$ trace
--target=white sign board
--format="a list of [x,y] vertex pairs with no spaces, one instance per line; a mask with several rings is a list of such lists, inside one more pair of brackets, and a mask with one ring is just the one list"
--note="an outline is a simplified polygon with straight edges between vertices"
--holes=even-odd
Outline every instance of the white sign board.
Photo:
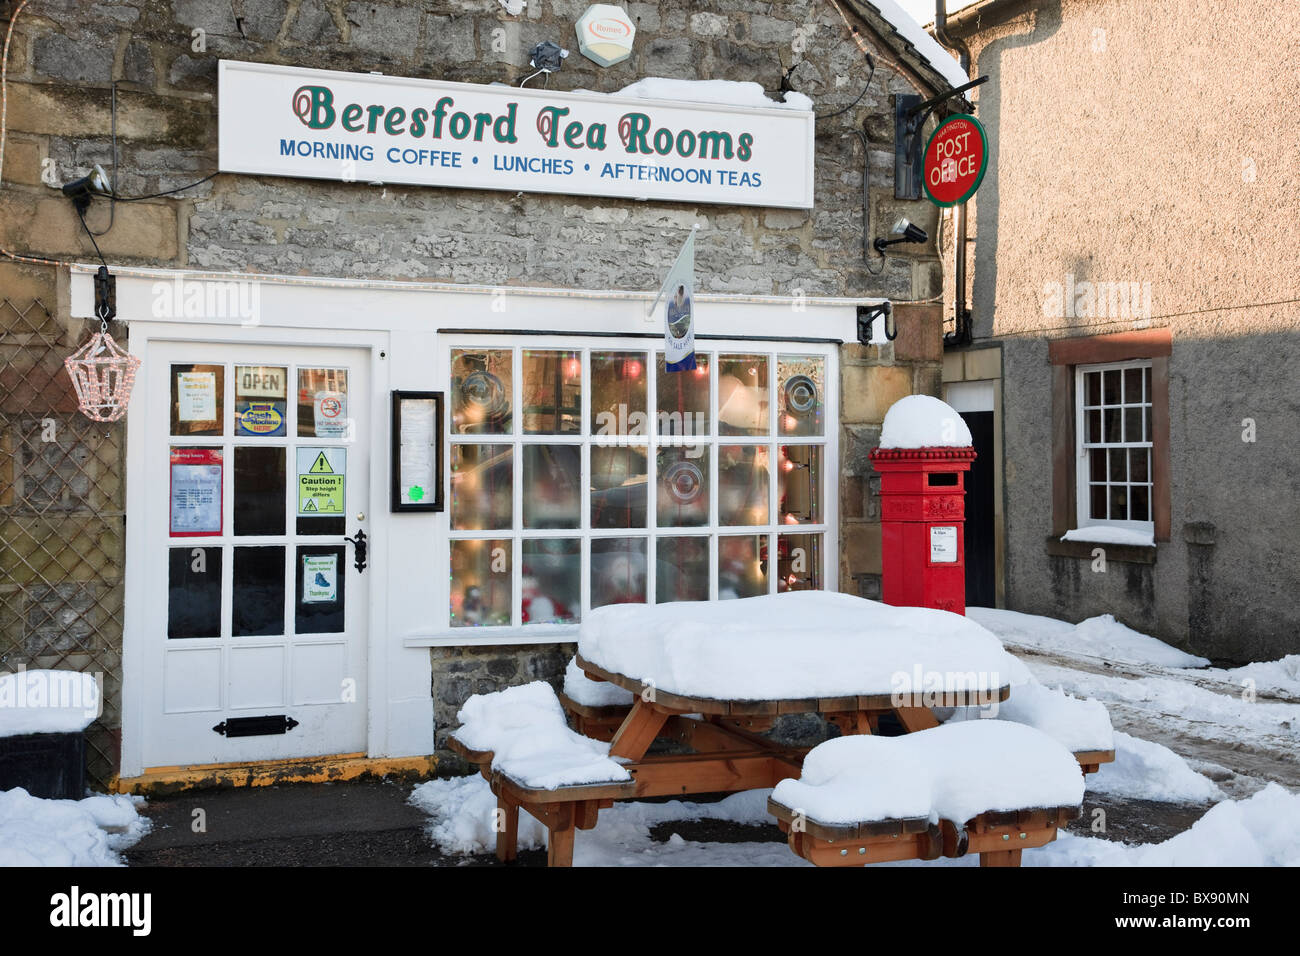
[[932,563],[956,563],[958,559],[957,530],[956,526],[936,526],[930,528],[930,559]]
[[222,60],[219,66],[219,167],[222,172],[348,181],[391,183],[770,207],[813,208],[814,113],[800,110],[750,108],[348,73]]

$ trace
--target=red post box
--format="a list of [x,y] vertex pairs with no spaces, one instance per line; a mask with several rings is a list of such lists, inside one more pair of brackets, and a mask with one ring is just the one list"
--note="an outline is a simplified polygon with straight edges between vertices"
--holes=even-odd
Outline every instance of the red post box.
[[972,447],[874,448],[870,456],[874,467],[881,475],[882,569],[882,601],[895,606],[921,606],[965,614],[964,523],[964,476],[976,455]]

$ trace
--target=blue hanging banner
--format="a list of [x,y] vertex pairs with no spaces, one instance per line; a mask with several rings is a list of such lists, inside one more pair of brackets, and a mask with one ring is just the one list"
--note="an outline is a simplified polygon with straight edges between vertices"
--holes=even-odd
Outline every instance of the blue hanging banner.
[[665,336],[666,370],[671,373],[696,369],[693,305],[694,265],[694,240],[696,225],[688,235],[660,290],[656,303],[663,299]]

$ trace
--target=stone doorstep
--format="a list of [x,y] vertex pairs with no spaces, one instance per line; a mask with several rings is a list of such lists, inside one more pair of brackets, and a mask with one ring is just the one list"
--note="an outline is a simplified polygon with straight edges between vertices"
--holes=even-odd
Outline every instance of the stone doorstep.
[[280,784],[338,782],[380,778],[427,779],[434,777],[438,764],[437,756],[388,757],[370,758],[359,753],[309,758],[300,758],[278,761],[161,767],[151,768],[138,777],[116,778],[110,783],[110,793],[162,796],[189,790],[272,786]]

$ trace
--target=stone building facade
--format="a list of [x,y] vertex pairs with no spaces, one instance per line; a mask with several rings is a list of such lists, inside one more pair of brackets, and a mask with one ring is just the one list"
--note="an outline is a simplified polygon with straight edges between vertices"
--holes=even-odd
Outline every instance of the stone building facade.
[[[948,33],[970,45],[973,73],[990,77],[975,95],[991,148],[989,175],[973,202],[969,301],[973,303],[975,344],[945,356],[944,383],[980,380],[997,384],[1002,412],[1006,607],[1076,621],[1102,613],[1200,655],[1224,661],[1268,660],[1296,652],[1300,615],[1292,598],[1300,549],[1289,530],[1300,518],[1294,463],[1300,446],[1300,409],[1293,386],[1300,336],[1300,281],[1293,266],[1296,138],[1286,114],[1252,106],[1285,97],[1300,18],[1295,4],[1190,2],[1170,6],[1130,0],[982,0],[950,16]],[[1081,369],[1150,368],[1153,378],[1152,545],[1060,540],[1088,521],[1078,484],[1113,478],[1078,474],[1080,392],[1090,405]],[[1145,493],[1134,502],[1147,518]]]
[[[0,663],[5,667],[67,666],[106,672],[108,684],[93,775],[144,780],[155,766],[219,763],[200,759],[153,760],[131,747],[132,727],[148,728],[147,703],[132,700],[133,670],[146,655],[131,629],[145,629],[166,570],[130,553],[122,538],[136,508],[164,496],[145,436],[144,384],[124,424],[83,428],[57,362],[88,334],[87,305],[96,247],[119,277],[117,339],[145,351],[139,333],[172,277],[209,285],[253,274],[263,294],[261,325],[212,334],[232,348],[310,343],[276,328],[320,328],[319,343],[328,343],[338,297],[381,311],[409,288],[447,297],[422,306],[428,333],[461,325],[443,312],[502,290],[613,290],[626,295],[658,288],[688,230],[696,225],[697,292],[738,309],[745,299],[792,316],[790,339],[817,335],[794,302],[850,328],[855,303],[892,299],[900,335],[892,342],[860,346],[851,333],[824,337],[836,392],[827,439],[837,471],[824,477],[832,525],[824,579],[844,590],[876,597],[880,562],[878,510],[867,456],[889,404],[907,393],[939,393],[942,367],[941,317],[935,304],[944,276],[935,238],[943,228],[933,205],[893,199],[893,94],[944,91],[948,84],[869,3],[820,3],[628,3],[637,34],[631,59],[604,69],[573,50],[546,88],[611,92],[647,76],[755,81],[776,98],[782,88],[807,93],[817,105],[814,208],[780,209],[217,174],[218,61],[231,60],[481,84],[517,85],[532,73],[527,52],[543,39],[571,47],[584,2],[533,0],[515,17],[494,0],[370,3],[335,0],[136,0],[132,2],[33,1],[8,5],[7,125],[0,198],[0,258],[5,386],[0,499],[5,556],[0,562]],[[374,758],[418,754],[423,736],[439,751],[464,697],[526,680],[560,678],[573,643],[417,641],[410,627],[375,634],[381,619],[371,615],[371,639],[390,646],[379,673],[368,672],[370,730],[363,744],[341,750]],[[446,609],[405,608],[421,590],[419,579],[400,577],[407,560],[377,541],[369,595],[405,621]],[[59,188],[96,164],[105,166],[117,195],[141,201],[93,200],[83,225]],[[863,243],[904,215],[929,233],[927,244],[894,247],[886,259],[866,258]],[[395,343],[387,385],[400,390],[441,387]],[[275,297],[298,285],[320,307],[320,319],[278,318],[299,308]],[[43,453],[31,430],[52,414],[67,424]],[[158,331],[148,347],[210,320],[201,310]],[[379,433],[370,447],[385,478],[388,434]],[[382,719],[384,687],[404,689]],[[870,74],[849,23],[877,61]],[[407,533],[441,549],[427,531]],[[313,285],[322,276],[344,293]],[[394,729],[424,722],[417,734]]]

